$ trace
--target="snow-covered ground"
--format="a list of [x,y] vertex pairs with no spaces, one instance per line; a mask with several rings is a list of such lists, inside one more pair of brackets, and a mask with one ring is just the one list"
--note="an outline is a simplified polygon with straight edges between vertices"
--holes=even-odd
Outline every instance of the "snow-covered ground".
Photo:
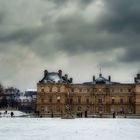
[[0,117],[11,117],[11,112],[15,113],[14,114],[13,117],[18,117],[27,116],[29,115],[25,113],[20,111],[11,110],[6,112],[5,110],[0,110]]
[[140,120],[138,119],[72,119],[64,120],[66,119],[46,118],[0,118],[0,140],[140,140]]

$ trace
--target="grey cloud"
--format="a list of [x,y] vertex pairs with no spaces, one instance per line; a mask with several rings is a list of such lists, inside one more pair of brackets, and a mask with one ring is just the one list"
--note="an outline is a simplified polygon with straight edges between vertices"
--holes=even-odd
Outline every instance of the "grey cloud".
[[106,9],[101,17],[100,23],[98,24],[100,24],[99,28],[102,29],[104,29],[111,32],[124,32],[124,31],[139,32],[140,30],[140,17],[139,15],[140,11],[140,7],[139,0],[133,0],[135,1],[129,0],[123,0],[125,1],[119,0],[115,1],[111,0],[105,0],[105,5]]
[[0,25],[2,23],[3,19],[3,15],[4,14],[0,13]]
[[140,59],[140,53],[139,55],[140,50],[139,46],[136,48],[137,47],[133,48],[133,47],[126,50],[125,54],[123,54],[125,55],[120,57],[119,59],[118,57],[119,61],[123,62],[132,63],[139,63]]
[[16,41],[22,43],[27,44],[31,42],[36,39],[40,34],[41,36],[42,31],[39,30],[41,29],[28,28],[30,29],[19,29],[10,33],[4,35],[0,35],[0,42],[6,43],[7,42],[14,41],[14,42]]
[[122,62],[133,63],[135,62],[138,63],[140,58],[138,52],[140,51],[139,46],[140,42],[139,38],[140,32],[140,15],[139,17],[140,9],[140,5],[138,0],[133,1],[129,0],[125,0],[123,1],[119,0],[115,1],[111,0],[106,0],[105,3],[105,9],[106,9],[102,15],[99,19],[98,23],[99,23],[97,28],[101,31],[103,30],[114,36],[118,35],[122,37],[119,39],[118,40],[118,46],[114,41],[114,46],[118,47],[120,46],[125,49],[125,54],[121,55],[123,56],[118,57],[118,61]]
[[[34,56],[32,60],[28,57],[23,67],[29,68],[32,63],[34,57],[37,58],[36,63],[37,63],[36,67],[42,66],[42,60],[44,60],[44,65],[48,66],[47,64],[53,62],[49,66],[56,67],[63,66],[68,68],[69,70],[73,64],[76,64],[72,62],[74,61],[78,62],[77,67],[83,67],[83,65],[87,66],[92,65],[92,61],[94,64],[94,66],[99,63],[100,64],[107,69],[112,68],[117,68],[117,66],[122,66],[127,69],[127,65],[132,66],[139,65],[140,56],[139,54],[140,50],[139,47],[140,41],[139,37],[140,33],[140,17],[139,19],[140,7],[138,0],[133,1],[131,0],[102,0],[104,6],[100,13],[96,16],[96,12],[92,11],[92,5],[94,10],[98,10],[98,7],[94,7],[94,0],[80,0],[76,1],[70,0],[33,0],[28,3],[23,0],[16,5],[18,6],[12,5],[11,10],[10,7],[13,2],[9,2],[0,0],[0,6],[3,2],[4,8],[4,12],[0,12],[0,58],[1,66],[4,67],[7,69],[6,73],[17,73],[17,71],[24,72],[21,65],[24,58],[26,58],[26,53],[21,54],[19,52],[27,49],[30,53],[28,55],[32,54]],[[81,59],[84,59],[84,55],[86,58],[85,62],[81,63]],[[115,51],[116,49],[124,51],[123,53]],[[4,68],[3,68],[2,74],[3,76],[5,72]],[[9,72],[11,66],[15,67]],[[9,75],[2,77],[8,79]],[[20,19],[23,15],[24,20]],[[4,56],[10,58],[8,59],[4,58]],[[19,4],[22,9],[18,8]],[[13,75],[12,79],[16,80]],[[14,0],[15,4],[18,0]],[[63,64],[61,64],[62,60],[64,61]],[[74,7],[73,11],[70,9]],[[34,71],[33,68],[29,69]],[[19,60],[20,55],[22,56]],[[89,56],[84,54],[89,54]],[[28,11],[27,13],[24,11]],[[30,62],[28,65],[28,61]],[[6,65],[3,63],[7,63]]]
[[[69,2],[73,2],[73,0],[44,0],[44,1],[48,2],[47,1],[56,3],[57,4],[60,6],[62,6],[67,3]],[[77,2],[82,5],[86,5],[91,3],[92,2],[96,0],[78,0],[75,2]]]
[[5,14],[3,10],[0,10],[0,24],[2,24],[4,20],[5,16]]

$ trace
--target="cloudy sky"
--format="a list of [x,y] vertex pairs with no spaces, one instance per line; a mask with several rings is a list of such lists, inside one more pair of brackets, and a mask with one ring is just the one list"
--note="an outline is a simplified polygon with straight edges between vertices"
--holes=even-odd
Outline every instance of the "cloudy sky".
[[129,82],[133,82],[133,78],[136,73],[140,72],[140,0],[9,0],[0,0],[0,81],[6,86],[14,86],[22,90],[36,87],[36,83],[42,78],[44,69],[48,69],[48,71],[56,71],[61,69],[73,78],[75,82],[84,82],[91,81],[93,75],[98,75],[100,66],[102,68],[102,72],[106,78],[110,74],[113,81]]

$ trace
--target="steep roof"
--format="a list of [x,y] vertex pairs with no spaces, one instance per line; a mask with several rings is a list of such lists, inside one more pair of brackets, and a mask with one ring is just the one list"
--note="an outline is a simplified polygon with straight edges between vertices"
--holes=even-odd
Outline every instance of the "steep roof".
[[46,72],[44,75],[43,79],[40,81],[38,82],[41,83],[72,83],[72,78],[68,79],[67,75],[63,76],[59,74],[61,73],[57,72]]

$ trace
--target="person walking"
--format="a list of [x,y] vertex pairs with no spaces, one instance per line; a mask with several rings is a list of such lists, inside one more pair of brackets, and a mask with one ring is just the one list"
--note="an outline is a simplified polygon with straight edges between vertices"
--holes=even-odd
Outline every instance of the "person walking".
[[15,113],[11,112],[11,118],[15,115],[13,114]]

